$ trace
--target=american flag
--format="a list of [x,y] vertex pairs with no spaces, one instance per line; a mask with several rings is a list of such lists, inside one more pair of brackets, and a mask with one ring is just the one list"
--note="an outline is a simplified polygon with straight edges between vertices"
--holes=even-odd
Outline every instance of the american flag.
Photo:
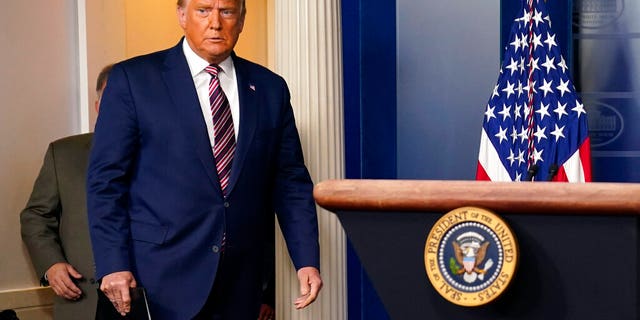
[[590,139],[588,135],[586,110],[576,94],[575,88],[569,76],[567,64],[557,44],[556,36],[551,29],[551,22],[543,0],[523,0],[522,15],[514,19],[498,79],[485,110],[476,179],[496,181],[559,181],[580,182],[591,181]]

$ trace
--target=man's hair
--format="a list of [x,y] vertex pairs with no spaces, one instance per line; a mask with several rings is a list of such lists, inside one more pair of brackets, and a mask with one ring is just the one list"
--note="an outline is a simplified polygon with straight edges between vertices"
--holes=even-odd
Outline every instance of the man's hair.
[[[180,7],[184,7],[185,3],[188,0],[177,0],[177,6]],[[245,12],[246,10],[246,0],[242,0],[242,4],[241,2],[242,8],[242,12]]]
[[97,78],[96,87],[96,92],[100,94],[108,78],[109,74],[113,67],[113,64],[108,64],[110,65],[105,66],[100,72]]

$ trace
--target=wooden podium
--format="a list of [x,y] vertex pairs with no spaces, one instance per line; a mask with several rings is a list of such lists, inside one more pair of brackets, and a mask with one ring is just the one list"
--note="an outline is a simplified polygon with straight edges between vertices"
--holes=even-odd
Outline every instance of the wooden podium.
[[[469,181],[345,180],[330,180],[319,183],[313,191],[318,204],[337,215],[391,318],[395,320],[430,319],[640,319],[640,240],[639,236],[640,198],[640,184],[624,183],[596,183],[578,184],[543,182],[506,183]],[[518,240],[520,255],[518,267],[511,285],[496,301],[481,307],[462,307],[451,303],[439,295],[428,280],[424,265],[424,246],[429,231],[442,214],[463,206],[481,207],[499,214],[510,226]]]

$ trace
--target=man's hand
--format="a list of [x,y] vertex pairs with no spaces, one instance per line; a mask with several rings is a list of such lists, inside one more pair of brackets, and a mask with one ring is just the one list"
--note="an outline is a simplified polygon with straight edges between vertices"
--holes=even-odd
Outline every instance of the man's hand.
[[50,286],[54,291],[56,295],[69,300],[76,300],[80,298],[82,294],[81,289],[76,286],[71,277],[78,279],[84,278],[71,264],[60,262],[51,266],[46,272],[46,277]]
[[319,292],[322,287],[322,280],[320,276],[319,270],[314,267],[304,267],[298,270],[297,275],[299,280],[301,296],[297,298],[294,302],[296,309],[301,309],[314,302]]
[[130,288],[134,288],[137,285],[132,273],[129,271],[122,271],[109,274],[103,277],[100,288],[111,302],[112,302],[118,312],[123,316],[130,312],[131,305]]
[[258,320],[274,320],[275,318],[275,311],[272,307],[265,303],[261,304]]

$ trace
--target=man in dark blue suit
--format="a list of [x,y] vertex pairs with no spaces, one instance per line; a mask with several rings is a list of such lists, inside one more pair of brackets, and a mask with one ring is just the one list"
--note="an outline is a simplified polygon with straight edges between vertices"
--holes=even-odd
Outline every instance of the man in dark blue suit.
[[264,259],[264,245],[276,213],[300,282],[301,296],[293,302],[297,308],[304,308],[315,300],[322,285],[319,269],[318,225],[312,193],[313,185],[304,162],[287,86],[284,79],[265,68],[236,56],[233,49],[242,30],[246,11],[244,0],[178,0],[177,15],[186,36],[173,48],[124,61],[114,66],[101,105],[88,172],[87,185],[90,230],[96,265],[96,277],[101,278],[101,289],[122,315],[130,310],[129,287],[145,286],[150,302],[150,311],[154,319],[256,319],[259,311]]

